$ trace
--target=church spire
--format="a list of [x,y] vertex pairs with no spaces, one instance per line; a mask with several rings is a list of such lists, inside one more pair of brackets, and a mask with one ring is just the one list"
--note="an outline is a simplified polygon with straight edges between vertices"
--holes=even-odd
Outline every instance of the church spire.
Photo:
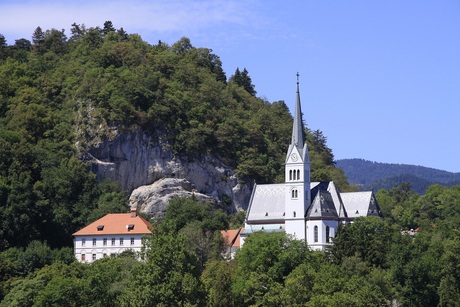
[[297,84],[296,101],[294,117],[292,133],[292,137],[291,144],[292,145],[296,146],[299,150],[299,152],[302,152],[304,146],[305,136],[303,124],[302,119],[301,105],[300,101],[299,80],[299,73],[296,74],[297,78]]

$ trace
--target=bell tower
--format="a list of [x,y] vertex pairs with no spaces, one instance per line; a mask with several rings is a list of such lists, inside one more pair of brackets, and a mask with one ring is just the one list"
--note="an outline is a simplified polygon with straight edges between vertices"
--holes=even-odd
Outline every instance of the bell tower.
[[311,203],[310,182],[310,160],[305,135],[305,128],[303,124],[300,99],[299,82],[299,75],[297,72],[297,86],[295,110],[293,121],[292,135],[291,142],[288,149],[285,162],[285,229],[287,234],[293,235],[295,239],[306,240],[306,226],[305,215]]

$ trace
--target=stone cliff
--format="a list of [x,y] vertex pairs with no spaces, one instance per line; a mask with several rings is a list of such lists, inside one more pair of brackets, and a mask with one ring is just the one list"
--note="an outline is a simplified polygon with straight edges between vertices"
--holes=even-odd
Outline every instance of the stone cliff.
[[238,180],[233,170],[212,156],[204,155],[199,159],[192,160],[174,155],[167,144],[161,142],[161,138],[147,134],[140,129],[116,133],[111,138],[92,143],[90,147],[85,150],[85,159],[89,161],[93,172],[97,174],[99,180],[108,179],[119,182],[124,189],[131,193],[130,204],[151,216],[161,217],[166,209],[169,198],[176,196],[189,196],[194,195],[199,199],[225,203],[229,205],[228,210],[235,212],[246,208],[250,198],[251,186]]

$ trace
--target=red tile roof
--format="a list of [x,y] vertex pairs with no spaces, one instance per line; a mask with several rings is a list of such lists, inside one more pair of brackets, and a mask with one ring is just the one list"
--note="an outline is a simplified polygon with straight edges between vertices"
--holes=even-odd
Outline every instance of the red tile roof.
[[224,239],[224,245],[227,246],[240,247],[240,233],[245,229],[241,227],[242,228],[230,230],[222,230],[221,233]]
[[[118,213],[114,214],[108,214],[85,227],[78,231],[72,234],[75,236],[84,235],[98,235],[141,234],[151,234],[151,230],[152,224],[143,218],[139,216],[131,217],[131,213]],[[130,231],[129,225],[134,225]],[[104,227],[97,227],[102,226]]]

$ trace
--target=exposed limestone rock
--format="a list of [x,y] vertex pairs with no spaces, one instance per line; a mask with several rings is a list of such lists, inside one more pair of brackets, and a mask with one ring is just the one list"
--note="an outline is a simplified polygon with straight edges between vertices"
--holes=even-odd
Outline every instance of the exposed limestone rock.
[[136,189],[131,193],[130,200],[130,207],[135,207],[139,210],[155,218],[162,218],[170,200],[174,197],[190,197],[194,196],[199,201],[206,202],[204,201],[214,202],[213,198],[207,195],[195,192],[191,183],[185,179],[169,178],[165,178],[159,180],[152,184],[147,186],[142,186]]
[[[233,170],[218,160],[208,155],[204,155],[198,160],[191,161],[174,155],[170,149],[168,144],[163,142],[160,137],[152,136],[145,133],[140,129],[123,132],[117,131],[116,136],[103,141],[91,144],[90,148],[85,150],[86,154],[84,158],[90,161],[92,171],[97,174],[99,180],[107,178],[121,183],[122,188],[130,192],[140,187],[145,195],[147,190],[154,190],[153,195],[161,195],[162,202],[156,202],[147,197],[145,202],[153,205],[140,204],[140,196],[131,195],[134,203],[143,211],[155,216],[164,211],[168,199],[174,196],[185,195],[194,189],[196,195],[205,195],[216,201],[232,202],[230,209],[234,212],[246,208],[249,200],[252,187],[243,182],[239,182]],[[165,178],[185,179],[185,181],[160,181],[157,186],[151,186],[158,181]],[[182,189],[173,189],[172,186],[181,186]],[[191,184],[190,188],[184,186],[185,182]],[[149,187],[141,187],[149,184]]]

